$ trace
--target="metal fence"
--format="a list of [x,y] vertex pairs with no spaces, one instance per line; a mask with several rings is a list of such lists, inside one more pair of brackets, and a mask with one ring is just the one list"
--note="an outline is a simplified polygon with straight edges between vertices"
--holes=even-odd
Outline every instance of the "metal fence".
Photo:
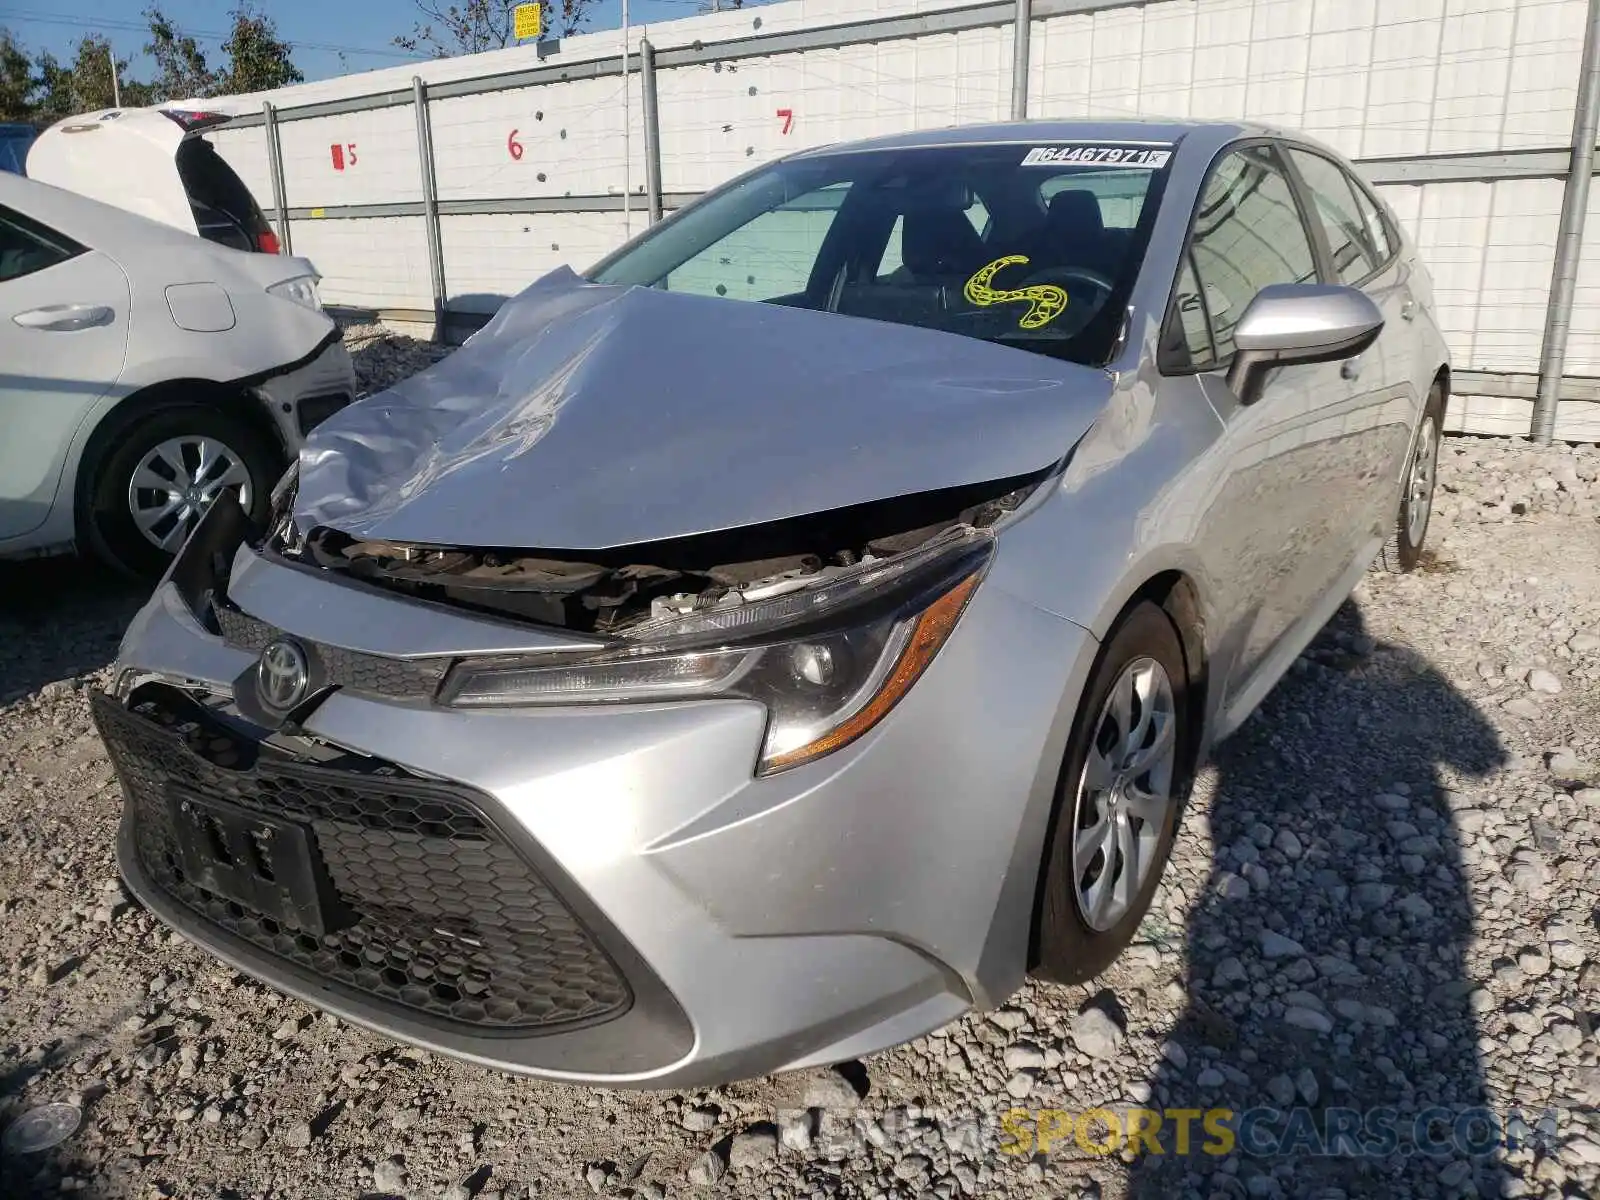
[[[743,28],[701,17],[652,27],[623,53],[609,34],[484,57],[482,75],[424,67],[402,87],[390,71],[340,82],[355,93],[305,101],[306,87],[267,97],[217,135],[218,148],[273,195],[272,215],[286,250],[299,240],[330,279],[329,300],[453,340],[481,324],[508,291],[459,284],[495,275],[484,259],[505,259],[499,275],[531,278],[579,253],[594,260],[632,229],[622,214],[652,221],[739,170],[792,147],[792,125],[805,121],[801,145],[890,129],[1009,117],[1140,113],[1280,119],[1338,144],[1391,200],[1434,268],[1446,332],[1456,346],[1459,422],[1483,432],[1600,438],[1600,248],[1583,244],[1600,100],[1600,0],[1479,0],[1474,13],[1450,15],[1442,0],[1386,0],[1362,16],[1341,0],[1011,0],[843,20],[817,14],[828,0],[806,0],[742,12]],[[408,254],[411,236],[426,256],[426,293],[418,270],[384,290],[361,286]],[[355,189],[358,141],[396,159],[387,177]],[[618,115],[615,95],[594,88],[628,74],[638,102]],[[642,163],[625,154],[617,177],[616,130],[641,132]],[[1463,30],[1461,23],[1498,13],[1510,24]],[[326,140],[335,172],[310,173]],[[875,0],[881,9],[907,8],[907,0]],[[804,100],[784,105],[785,86]],[[532,157],[549,168],[526,173]],[[1244,78],[1225,77],[1236,60]]]

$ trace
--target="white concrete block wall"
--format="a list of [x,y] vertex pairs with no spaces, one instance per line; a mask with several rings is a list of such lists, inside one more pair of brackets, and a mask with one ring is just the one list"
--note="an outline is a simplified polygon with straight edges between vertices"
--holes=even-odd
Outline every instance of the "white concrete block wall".
[[1374,44],[1378,37],[1377,0],[1317,0],[1313,7],[1307,58],[1307,78],[1301,128],[1350,156],[1361,154],[1361,130],[1366,111],[1369,86],[1369,65],[1374,61]]
[[1479,315],[1471,355],[1471,366],[1497,371],[1525,371],[1537,369],[1545,321],[1563,186],[1557,179],[1505,180],[1493,184],[1484,256],[1484,272],[1478,300]]
[[1519,0],[1515,14],[1511,63],[1504,107],[1504,124],[1500,147],[1507,149],[1570,145],[1578,70],[1584,38],[1586,6],[1573,0]]
[[[612,77],[445,99],[430,103],[438,195],[441,200],[552,197],[623,193],[623,80]],[[631,81],[632,191],[641,192],[644,184],[643,122],[639,104],[640,81],[636,75]]]
[[[1567,357],[1567,371],[1581,375],[1600,375],[1600,246],[1595,238],[1587,238],[1580,261]],[[1600,192],[1591,191],[1586,229],[1600,231]]]
[[311,259],[323,277],[321,287],[326,303],[361,308],[432,308],[426,232],[422,217],[408,217],[295,221],[293,225],[293,252]]
[[279,140],[282,151],[286,201],[289,207],[358,205],[420,200],[421,188],[415,114],[409,105],[282,123],[279,128]]
[[[1031,33],[1030,112],[1036,116],[1245,117],[1302,128],[1358,159],[1563,148],[1569,140],[1586,0],[1151,0],[1036,20]],[[1004,26],[659,70],[663,190],[696,193],[785,152],[859,137],[1004,118],[1009,112],[1013,29]],[[1536,369],[1562,184],[1557,179],[1384,187],[1435,272],[1440,316],[1461,368],[1524,372]],[[621,79],[608,77],[436,100],[431,109],[440,198],[459,201],[619,194],[623,185]],[[417,200],[421,196],[413,113],[404,106],[282,125],[289,204],[298,208]],[[588,266],[623,238],[620,213],[443,217],[447,291],[452,298],[510,295],[554,265]],[[294,248],[316,259],[333,303],[426,308],[430,295],[421,220],[407,220],[296,222]],[[694,17],[639,28],[659,50],[949,8],[942,0],[796,0],[755,9]],[[407,87],[414,72],[435,83],[540,65],[530,47],[305,85],[268,96],[280,107]],[[1600,374],[1600,237],[1584,255],[1570,369]],[[218,132],[212,139],[267,205],[272,194],[260,128]],[[566,40],[550,67],[616,55],[618,34],[609,31]],[[635,79],[630,129],[633,189],[645,184],[640,82]],[[334,171],[329,148],[355,145],[356,161]],[[235,107],[254,112],[263,97],[247,97]]]
[[[582,213],[443,216],[441,220],[441,242],[445,262],[447,299],[452,310],[492,312],[504,298],[514,295],[549,271],[566,264],[579,272],[593,265],[624,239],[623,213]],[[642,228],[644,216],[633,214],[634,230]]]

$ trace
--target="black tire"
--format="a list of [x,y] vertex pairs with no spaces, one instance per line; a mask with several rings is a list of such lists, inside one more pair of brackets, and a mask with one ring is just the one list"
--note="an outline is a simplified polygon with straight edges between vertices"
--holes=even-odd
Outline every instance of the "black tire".
[[[1191,783],[1193,736],[1185,659],[1179,634],[1170,616],[1157,605],[1144,601],[1127,613],[1101,648],[1073,726],[1060,779],[1042,873],[1031,970],[1036,977],[1064,984],[1082,983],[1102,973],[1131,942],[1158,886],[1174,843],[1179,816]],[[1155,832],[1155,848],[1148,874],[1124,915],[1108,928],[1095,929],[1081,907],[1073,875],[1072,848],[1077,820],[1077,796],[1087,757],[1110,693],[1126,667],[1142,659],[1153,659],[1165,670],[1172,689],[1175,754],[1167,815]]]
[[130,508],[129,491],[134,472],[161,443],[185,437],[205,437],[225,447],[249,476],[247,512],[254,521],[264,521],[269,508],[271,490],[283,470],[284,455],[274,439],[239,417],[213,405],[173,400],[162,402],[121,423],[101,444],[102,448],[80,478],[79,530],[91,553],[120,571],[142,579],[158,579],[173,557],[145,537],[137,526]]
[[[1430,521],[1437,474],[1437,457],[1442,431],[1444,396],[1441,385],[1436,382],[1431,390],[1419,424],[1418,441],[1408,461],[1395,525],[1377,559],[1378,565],[1388,573],[1400,574],[1413,572],[1420,563]],[[1426,489],[1428,506],[1417,531],[1412,530],[1414,472],[1418,469],[1418,456],[1425,448],[1429,458]],[[1423,438],[1431,429],[1431,436],[1424,447]]]

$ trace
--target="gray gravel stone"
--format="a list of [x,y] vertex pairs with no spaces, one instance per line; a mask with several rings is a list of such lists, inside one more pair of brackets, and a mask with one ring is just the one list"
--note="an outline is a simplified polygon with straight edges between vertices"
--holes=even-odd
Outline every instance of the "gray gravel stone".
[[704,1153],[690,1165],[686,1174],[691,1185],[698,1187],[708,1187],[718,1182],[727,1171],[728,1164],[715,1149]]
[[778,1145],[778,1137],[776,1128],[766,1123],[745,1130],[734,1137],[729,1150],[729,1165],[735,1169],[746,1169],[763,1165],[775,1157]]
[[373,1186],[377,1192],[399,1194],[405,1192],[408,1182],[408,1173],[402,1160],[396,1157],[390,1157],[377,1162],[373,1168]]
[[1124,1039],[1123,1030],[1105,1010],[1092,1005],[1075,1015],[1071,1024],[1071,1036],[1074,1043],[1080,1050],[1094,1059],[1109,1060],[1117,1054]]
[[1293,939],[1271,930],[1264,930],[1260,935],[1261,952],[1267,959],[1277,959],[1287,957],[1301,957],[1305,952],[1303,945]]
[[1562,685],[1560,678],[1550,671],[1543,669],[1536,669],[1528,673],[1527,680],[1529,688],[1536,692],[1548,695],[1555,695],[1561,693]]

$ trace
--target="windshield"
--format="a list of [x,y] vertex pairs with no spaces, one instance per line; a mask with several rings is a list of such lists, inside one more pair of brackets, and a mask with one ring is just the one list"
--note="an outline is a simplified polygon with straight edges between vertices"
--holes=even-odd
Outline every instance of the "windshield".
[[782,162],[728,184],[595,267],[588,277],[599,283],[656,287],[671,291],[799,307],[934,329],[1005,343],[1090,365],[1105,363],[1112,353],[1172,156],[1171,145],[1052,143],[936,147],[823,155]]

